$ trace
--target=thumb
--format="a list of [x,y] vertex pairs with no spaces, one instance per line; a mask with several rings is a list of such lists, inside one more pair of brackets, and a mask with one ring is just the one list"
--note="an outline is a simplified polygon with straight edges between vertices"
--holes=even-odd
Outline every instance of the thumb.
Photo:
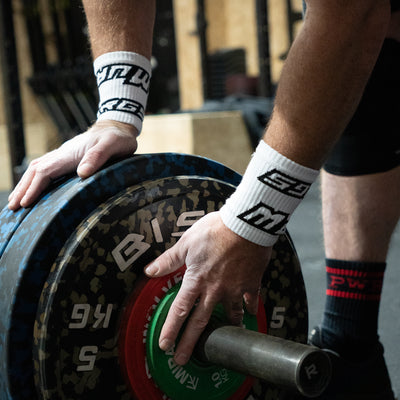
[[146,275],[152,278],[164,276],[175,271],[184,265],[185,261],[185,255],[178,243],[171,248],[167,250],[161,255],[152,262],[146,266],[144,271]]
[[97,145],[87,151],[80,162],[77,168],[77,174],[82,178],[86,178],[92,175],[101,168],[104,163],[108,160],[109,156],[108,152],[106,150],[100,149],[98,145]]

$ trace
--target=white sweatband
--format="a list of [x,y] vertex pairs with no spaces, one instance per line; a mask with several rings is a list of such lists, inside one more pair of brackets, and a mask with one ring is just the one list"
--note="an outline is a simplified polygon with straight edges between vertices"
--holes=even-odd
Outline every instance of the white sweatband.
[[279,153],[261,140],[251,160],[241,181],[236,190],[220,210],[221,216],[225,225],[240,236],[254,243],[264,246],[272,246],[277,240],[279,235],[283,233],[291,215],[304,197],[313,182],[317,178],[319,171],[305,167],[294,162]]
[[151,76],[151,63],[147,58],[137,53],[124,51],[106,53],[96,58],[93,65],[99,92],[99,106],[97,116],[98,120],[113,120],[130,124],[136,127],[140,133],[145,112]]

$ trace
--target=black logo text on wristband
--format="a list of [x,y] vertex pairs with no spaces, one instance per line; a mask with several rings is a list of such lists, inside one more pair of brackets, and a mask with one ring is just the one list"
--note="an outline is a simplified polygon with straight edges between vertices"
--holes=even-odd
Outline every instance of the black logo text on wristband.
[[143,121],[144,115],[144,108],[142,104],[133,100],[125,98],[113,98],[102,102],[99,106],[98,114],[99,116],[104,113],[110,111],[117,111],[132,114],[136,116]]
[[260,202],[255,206],[237,216],[241,220],[256,228],[272,235],[278,235],[284,233],[286,226],[289,220],[289,214],[275,209]]
[[147,94],[149,90],[150,79],[150,75],[148,71],[141,67],[136,65],[130,64],[111,64],[99,68],[96,72],[97,84],[99,88],[103,83],[112,80],[122,80],[122,84],[126,85],[130,85],[134,86],[139,87]]
[[292,177],[282,172],[277,169],[273,169],[262,175],[258,177],[261,182],[284,194],[288,196],[293,197],[300,199],[304,198],[311,185],[311,184],[301,180]]

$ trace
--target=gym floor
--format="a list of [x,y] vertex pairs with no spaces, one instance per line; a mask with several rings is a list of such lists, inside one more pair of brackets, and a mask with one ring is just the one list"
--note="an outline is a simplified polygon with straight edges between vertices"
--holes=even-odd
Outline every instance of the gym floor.
[[[324,268],[324,258],[322,234],[319,184],[315,183],[305,199],[301,204],[289,223],[288,230],[293,240],[302,265],[303,273],[308,295],[310,328],[318,324],[322,318],[326,280]],[[392,240],[392,245],[388,259],[388,267],[385,277],[379,323],[381,340],[386,350],[386,359],[396,396],[400,394],[400,348],[398,344],[400,325],[399,311],[400,307],[400,266],[398,266],[400,258],[400,229],[397,229]],[[8,193],[0,191],[0,210],[6,205]],[[308,227],[307,231],[303,227]]]

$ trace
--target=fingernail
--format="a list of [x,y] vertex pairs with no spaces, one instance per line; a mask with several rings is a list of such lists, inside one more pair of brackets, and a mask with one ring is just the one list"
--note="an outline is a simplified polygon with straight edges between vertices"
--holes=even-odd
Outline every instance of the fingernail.
[[187,363],[189,360],[189,358],[187,354],[183,353],[179,353],[174,356],[174,358],[175,362],[179,365],[183,365]]
[[146,267],[145,269],[145,273],[148,275],[156,275],[159,271],[159,264],[157,262],[153,262],[153,263]]
[[174,343],[168,339],[163,339],[159,344],[160,349],[164,351],[168,351],[172,349],[174,345]]

